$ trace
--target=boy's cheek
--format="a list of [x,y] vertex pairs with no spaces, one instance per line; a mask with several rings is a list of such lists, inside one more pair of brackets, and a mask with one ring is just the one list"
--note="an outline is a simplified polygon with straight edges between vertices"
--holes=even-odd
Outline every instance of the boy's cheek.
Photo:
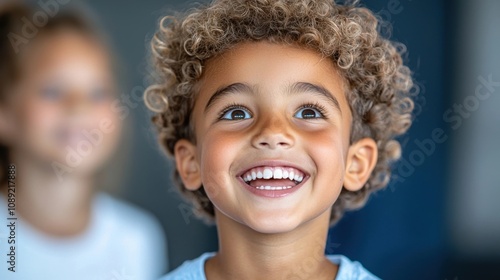
[[199,156],[199,160],[201,172],[202,183],[209,196],[214,197],[220,194],[221,189],[231,187],[234,183],[232,176],[235,175],[232,167],[236,160],[246,152],[243,149],[241,140],[239,143],[234,135],[225,134],[208,133],[199,138],[204,142],[199,142],[197,147]]
[[315,170],[317,177],[323,178],[328,177],[329,182],[341,182],[344,174],[346,160],[345,162],[348,147],[344,147],[344,143],[339,135],[336,136],[332,134],[327,134],[325,135],[319,135],[309,141],[304,146],[306,150],[305,151],[314,163],[316,170]]
[[[209,130],[198,139],[200,144],[199,146],[202,154],[207,152],[216,151],[216,155],[220,155],[217,157],[223,157],[233,155],[232,152],[233,149],[237,149],[244,144],[245,138],[248,142],[248,134],[246,137],[237,133],[231,132],[227,133],[221,132],[215,129]],[[215,157],[214,160],[218,160]]]
[[[344,158],[347,153],[348,147],[348,143],[344,139],[344,135],[337,129],[325,129],[313,133],[303,134],[301,140],[307,145],[303,145],[309,149],[309,153],[313,154],[317,154],[321,158],[336,159],[336,161]],[[326,156],[331,155],[333,156]]]

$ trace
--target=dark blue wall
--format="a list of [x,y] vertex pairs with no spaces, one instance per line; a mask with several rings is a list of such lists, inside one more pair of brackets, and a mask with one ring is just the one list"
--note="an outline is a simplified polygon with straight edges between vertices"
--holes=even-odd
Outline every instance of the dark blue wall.
[[386,189],[374,195],[363,209],[355,212],[347,213],[337,226],[330,230],[328,253],[341,253],[359,261],[373,273],[385,279],[444,279],[443,270],[445,255],[445,190],[446,152],[449,140],[442,143],[436,143],[434,152],[429,144],[429,150],[421,149],[416,141],[430,143],[425,139],[432,139],[433,131],[441,128],[445,134],[448,129],[441,114],[445,111],[446,86],[445,63],[445,8],[442,1],[424,0],[417,1],[401,0],[399,1],[364,1],[365,5],[375,11],[381,11],[380,15],[393,24],[392,39],[404,43],[408,49],[407,63],[414,73],[414,78],[421,88],[416,100],[415,120],[408,134],[400,138],[403,144],[403,160],[395,165],[392,181]]

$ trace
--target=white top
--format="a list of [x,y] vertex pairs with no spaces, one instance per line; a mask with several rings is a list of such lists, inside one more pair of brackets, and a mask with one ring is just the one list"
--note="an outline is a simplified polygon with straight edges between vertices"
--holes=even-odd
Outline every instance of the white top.
[[[342,255],[327,255],[326,257],[333,263],[338,264],[339,268],[335,280],[381,280],[369,272],[357,261],[353,261]],[[215,255],[214,251],[209,253],[205,253],[196,259],[184,262],[181,266],[164,276],[159,280],[206,280],[204,269],[204,265],[206,260]],[[292,268],[289,273],[294,276],[297,273],[295,278],[301,279],[300,271],[295,272]]]
[[[155,279],[167,271],[167,259],[165,249],[165,238],[162,228],[153,216],[128,203],[116,199],[104,193],[98,193],[93,200],[91,221],[87,230],[78,236],[67,238],[57,238],[49,236],[33,228],[18,217],[15,223],[15,244],[8,244],[11,232],[8,226],[12,220],[8,220],[8,207],[5,195],[0,195],[0,280],[43,280],[47,279],[54,280],[144,280]],[[7,269],[12,266],[9,262],[10,245],[15,245],[15,273]],[[15,204],[20,203],[18,196]]]

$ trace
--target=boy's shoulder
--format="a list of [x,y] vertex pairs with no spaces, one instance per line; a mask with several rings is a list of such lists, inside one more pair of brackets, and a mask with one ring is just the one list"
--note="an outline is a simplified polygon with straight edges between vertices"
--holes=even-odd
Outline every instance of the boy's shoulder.
[[180,266],[174,270],[164,276],[159,280],[206,280],[204,269],[204,265],[206,260],[215,255],[215,252],[207,252],[195,259],[186,261]]
[[364,268],[360,262],[356,261],[352,261],[344,255],[336,254],[338,255],[328,255],[326,256],[331,262],[339,265],[339,269],[335,280],[355,280],[353,279],[360,280],[381,280],[377,277]]
[[[379,278],[375,276],[364,268],[358,261],[352,261],[344,255],[328,255],[326,256],[331,262],[339,265],[339,269],[335,280],[379,280]],[[215,255],[214,251],[213,252],[205,253],[196,259],[184,262],[181,266],[177,268],[160,279],[161,280],[206,280],[204,269],[205,260]]]

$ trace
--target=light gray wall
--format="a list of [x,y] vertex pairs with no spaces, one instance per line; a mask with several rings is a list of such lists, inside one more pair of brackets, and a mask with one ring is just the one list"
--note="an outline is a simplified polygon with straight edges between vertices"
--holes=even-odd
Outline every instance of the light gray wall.
[[[458,34],[458,52],[455,57],[457,68],[454,87],[456,94],[453,103],[464,105],[464,109],[461,126],[458,120],[451,122],[455,127],[454,135],[455,143],[452,150],[451,185],[450,193],[451,203],[450,209],[453,243],[462,255],[469,258],[500,256],[500,120],[500,1],[494,0],[468,1],[464,0],[460,2]],[[481,79],[489,80],[489,76],[497,85],[488,91]]]

